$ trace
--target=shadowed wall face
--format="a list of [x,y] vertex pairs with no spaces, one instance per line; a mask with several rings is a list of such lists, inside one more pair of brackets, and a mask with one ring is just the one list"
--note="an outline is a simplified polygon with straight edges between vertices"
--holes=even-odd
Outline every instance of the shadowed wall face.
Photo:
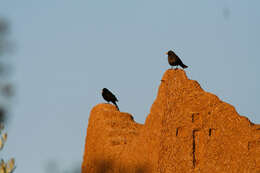
[[117,111],[116,107],[109,104],[100,104],[94,107],[91,111],[87,133],[84,157],[82,165],[82,173],[118,173],[122,172],[129,173],[143,173],[176,172],[180,173],[185,172],[211,172],[215,173],[224,172],[255,172],[260,171],[260,165],[258,161],[260,158],[260,125],[253,124],[245,117],[238,115],[234,107],[222,101],[216,96],[210,93],[203,91],[198,82],[188,79],[184,71],[179,69],[166,71],[161,81],[157,97],[152,106],[150,114],[148,116],[144,125],[139,124],[135,122],[130,114]]

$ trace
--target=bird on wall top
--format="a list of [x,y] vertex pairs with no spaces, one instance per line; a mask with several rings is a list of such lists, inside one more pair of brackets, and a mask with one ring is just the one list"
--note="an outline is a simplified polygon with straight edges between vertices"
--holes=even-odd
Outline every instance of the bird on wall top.
[[184,64],[183,63],[179,57],[171,50],[170,49],[167,53],[166,51],[166,55],[168,55],[168,61],[171,66],[171,68],[174,66],[176,66],[177,69],[179,65],[184,69],[188,67],[189,66],[187,66]]
[[102,95],[105,101],[106,100],[108,103],[111,102],[115,105],[118,110],[119,110],[119,108],[117,104],[115,103],[118,102],[118,101],[115,95],[110,91],[106,88],[103,88],[102,91]]

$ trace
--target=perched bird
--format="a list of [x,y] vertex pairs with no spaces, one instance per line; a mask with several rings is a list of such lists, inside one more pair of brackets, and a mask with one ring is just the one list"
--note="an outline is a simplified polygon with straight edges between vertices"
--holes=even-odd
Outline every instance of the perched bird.
[[106,100],[108,103],[111,102],[115,105],[118,110],[119,110],[119,108],[116,103],[118,101],[115,95],[110,91],[106,88],[103,88],[102,93],[102,95],[105,101]]
[[168,55],[168,61],[171,66],[172,69],[172,66],[177,66],[176,69],[178,66],[179,65],[184,69],[188,67],[184,64],[183,63],[179,57],[171,50],[167,52],[166,55]]

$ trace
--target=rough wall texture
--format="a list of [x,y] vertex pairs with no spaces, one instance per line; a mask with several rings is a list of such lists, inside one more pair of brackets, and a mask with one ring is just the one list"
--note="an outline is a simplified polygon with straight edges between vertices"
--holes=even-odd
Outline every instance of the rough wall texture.
[[234,107],[222,101],[216,96],[210,93],[203,91],[198,82],[188,79],[184,71],[179,69],[177,70],[167,70],[162,78],[157,97],[152,106],[149,114],[144,125],[136,123],[130,114],[117,111],[113,105],[107,104],[100,104],[94,107],[91,112],[87,132],[85,151],[82,166],[82,173],[181,173],[185,172],[216,173],[232,172],[236,173],[240,172],[245,173],[260,173],[260,125],[253,124],[245,117],[238,115]]

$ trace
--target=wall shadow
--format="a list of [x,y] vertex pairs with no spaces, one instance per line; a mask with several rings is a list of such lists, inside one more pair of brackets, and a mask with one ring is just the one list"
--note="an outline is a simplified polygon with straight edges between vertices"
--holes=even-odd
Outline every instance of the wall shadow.
[[86,172],[90,173],[127,173],[149,173],[150,171],[149,166],[144,164],[132,165],[124,165],[122,162],[120,165],[114,164],[116,163],[112,160],[109,160],[102,159],[98,160],[94,160],[92,163],[92,168],[87,168],[86,171],[81,173],[86,173]]

